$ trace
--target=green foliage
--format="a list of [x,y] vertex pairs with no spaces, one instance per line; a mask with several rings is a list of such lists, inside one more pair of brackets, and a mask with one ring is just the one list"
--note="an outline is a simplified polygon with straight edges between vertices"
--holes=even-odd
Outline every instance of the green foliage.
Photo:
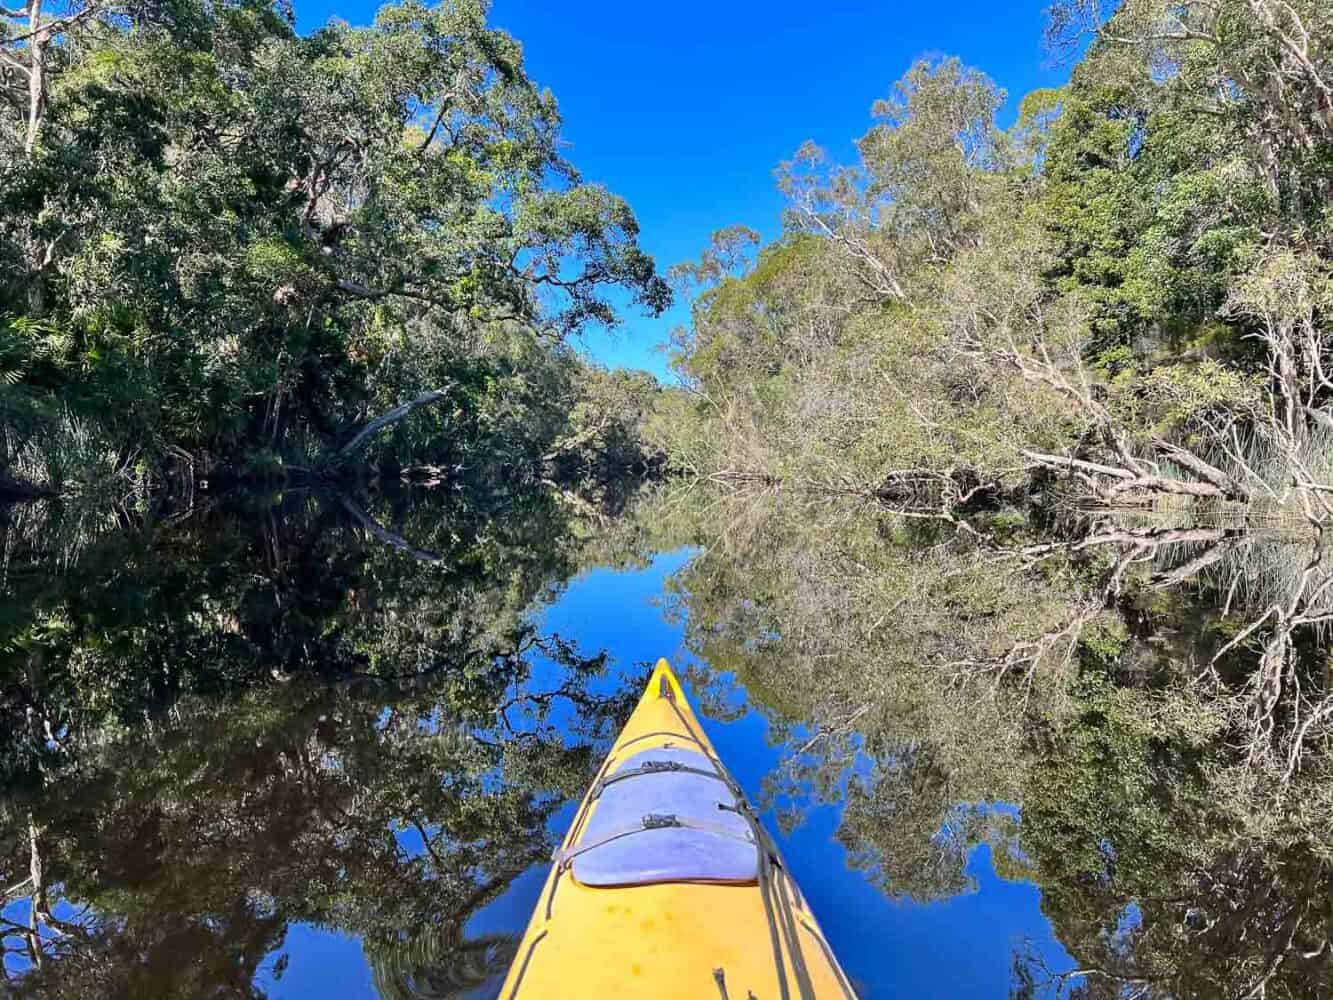
[[7,107],[0,119],[0,303],[0,382],[36,399],[59,399],[78,417],[159,465],[188,451],[198,463],[241,465],[249,450],[279,450],[311,436],[335,446],[361,423],[431,388],[466,382],[467,417],[375,444],[372,459],[447,461],[440,439],[458,440],[451,452],[481,453],[518,429],[518,440],[500,448],[500,462],[534,462],[563,431],[582,365],[559,341],[588,323],[615,323],[609,289],[657,313],[669,304],[669,291],[637,243],[638,225],[623,199],[582,181],[561,156],[556,102],[525,76],[519,43],[488,26],[485,0],[428,5],[413,1],[383,8],[370,28],[334,22],[306,37],[296,36],[287,7],[258,3],[172,10],[95,10],[56,35],[46,50],[17,47],[21,58],[44,61],[47,90],[35,147],[26,150],[27,108]]
[[[73,913],[64,936],[44,941],[44,961],[23,971],[10,967],[11,985],[27,996],[194,996],[221,990],[253,997],[282,957],[285,930],[298,921],[358,936],[385,995],[409,995],[413,983],[473,985],[507,963],[506,942],[468,937],[468,919],[551,853],[551,818],[589,784],[598,758],[639,695],[639,679],[607,683],[608,654],[542,630],[533,611],[593,561],[641,562],[647,544],[633,532],[593,541],[591,525],[543,486],[481,469],[444,490],[359,497],[297,489],[272,498],[238,495],[193,518],[125,510],[106,523],[89,523],[102,504],[79,496],[0,510],[5,572],[0,577],[0,837],[0,868],[12,886],[38,866],[42,874],[27,903]],[[599,374],[611,394],[631,378]]]
[[[1245,491],[1217,483],[1246,481],[1267,499],[1283,495],[1276,482],[1312,478],[1320,450],[1309,443],[1329,405],[1332,247],[1325,217],[1333,152],[1333,22],[1319,4],[1230,1],[1180,6],[1153,0],[1117,4],[1066,0],[1052,9],[1052,37],[1080,55],[1067,85],[1026,96],[1012,129],[1000,130],[994,116],[1005,95],[982,74],[951,60],[917,63],[871,111],[877,122],[857,141],[858,163],[842,168],[808,144],[778,170],[788,203],[786,233],[755,256],[732,254],[739,232],[722,231],[699,264],[679,270],[698,284],[691,327],[677,337],[677,364],[700,402],[665,443],[680,468],[884,495],[904,472],[950,482],[961,472],[1035,492],[1074,455],[1120,466],[1142,453],[1157,471],[1151,482],[1120,487],[1178,494],[1207,462],[1220,462],[1201,489],[1233,500]],[[1240,441],[1273,440],[1263,473],[1248,468]],[[1131,470],[1086,490],[1101,501],[1120,502],[1116,480],[1146,478]],[[1183,446],[1206,463],[1178,463]]]
[[1145,418],[1154,419],[1154,429],[1161,433],[1176,429],[1190,430],[1205,424],[1208,418],[1223,414],[1258,415],[1261,406],[1263,383],[1258,375],[1247,375],[1209,359],[1205,359],[1195,364],[1170,364],[1155,368],[1142,379],[1138,387],[1145,407]]
[[1093,669],[1105,672],[1113,668],[1126,649],[1129,643],[1129,636],[1123,622],[1116,618],[1110,618],[1106,620],[1097,620],[1085,627],[1079,638],[1081,649],[1086,664]]

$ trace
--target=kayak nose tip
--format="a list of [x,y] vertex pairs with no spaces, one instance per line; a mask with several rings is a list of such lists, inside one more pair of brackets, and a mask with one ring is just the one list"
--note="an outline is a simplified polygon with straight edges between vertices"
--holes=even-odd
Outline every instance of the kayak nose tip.
[[683,692],[679,680],[668,661],[664,658],[659,658],[647,686],[649,692],[659,697],[674,698]]

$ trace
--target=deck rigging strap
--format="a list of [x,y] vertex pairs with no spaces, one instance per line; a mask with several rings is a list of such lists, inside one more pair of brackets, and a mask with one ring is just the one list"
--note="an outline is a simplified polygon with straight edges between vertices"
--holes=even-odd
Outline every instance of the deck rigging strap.
[[[642,734],[626,742],[613,750],[606,759],[608,763],[614,758],[621,756],[628,747],[639,742],[656,737],[669,737],[695,743],[698,742],[693,735],[664,730],[658,730]],[[664,746],[670,745],[668,741]]]
[[[672,740],[682,740],[697,744],[705,754],[718,763],[696,737],[690,726],[686,723],[686,734],[668,730],[658,730],[643,734],[627,741],[618,748],[607,755],[598,770],[594,787],[600,783],[609,770],[613,762],[621,757],[628,746],[653,738],[668,737]],[[592,805],[599,798],[599,793],[585,796],[569,832],[566,836],[565,843],[573,843],[581,836]],[[554,899],[562,873],[558,866],[551,883],[546,906],[546,917],[548,921],[552,917]],[[739,797],[739,788],[733,785]],[[725,774],[725,768],[720,772]]]
[[791,906],[790,890],[790,877],[784,868],[778,868],[784,885],[777,889],[783,923],[783,931],[788,943],[788,949],[802,998],[815,996]]
[[813,936],[820,946],[827,962],[834,971],[845,1000],[856,1000],[856,996],[844,971],[839,964],[828,943],[820,932],[802,916],[800,920],[801,925]]
[[509,1000],[514,1000],[518,995],[522,982],[537,946],[547,935],[548,931],[544,930],[532,940],[520,967],[512,989],[509,995]]
[[638,826],[624,827],[589,845],[581,845],[576,849],[557,849],[553,856],[553,861],[562,868],[568,868],[577,857],[615,841],[637,834],[652,830],[677,828],[694,830],[721,836],[755,846],[759,846],[752,838],[739,835],[733,830],[717,825],[704,823],[670,814],[649,814],[644,816]]
[[[651,738],[664,736],[699,743],[693,735],[664,730],[659,730],[643,734],[622,744],[618,749],[613,749],[603,761],[594,780],[594,788],[600,783],[609,770],[613,762],[622,756],[626,748],[635,743]],[[566,839],[567,844],[580,836],[592,804],[596,801],[597,795],[589,794],[584,798],[574,822]]]
[[636,767],[617,772],[599,780],[594,789],[593,799],[598,798],[607,787],[621,781],[646,775],[665,773],[685,773],[697,775],[720,781],[727,785],[729,790],[736,791],[726,776],[719,771],[693,767],[673,761],[657,761],[649,760]]

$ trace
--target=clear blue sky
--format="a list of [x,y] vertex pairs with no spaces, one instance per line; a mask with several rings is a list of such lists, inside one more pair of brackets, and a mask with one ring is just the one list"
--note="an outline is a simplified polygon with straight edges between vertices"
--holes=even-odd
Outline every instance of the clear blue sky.
[[[642,242],[662,268],[696,256],[714,230],[741,222],[772,238],[780,231],[781,199],[775,190],[772,169],[807,139],[814,139],[842,159],[852,158],[851,141],[868,129],[870,107],[920,55],[951,54],[986,72],[1010,93],[1011,106],[1030,89],[1061,83],[1066,71],[1049,65],[1041,44],[1044,10],[1051,0],[707,0],[644,3],[639,0],[494,0],[491,21],[523,42],[530,76],[554,92],[561,106],[570,158],[588,179],[603,183],[629,200],[642,223]],[[680,305],[668,316],[653,321],[628,311],[622,328],[612,335],[590,334],[585,343],[596,359],[666,374],[666,357],[655,349],[688,314]],[[295,0],[300,27],[308,31],[335,15],[355,24],[369,23],[378,4],[370,0],[335,5],[326,0]]]

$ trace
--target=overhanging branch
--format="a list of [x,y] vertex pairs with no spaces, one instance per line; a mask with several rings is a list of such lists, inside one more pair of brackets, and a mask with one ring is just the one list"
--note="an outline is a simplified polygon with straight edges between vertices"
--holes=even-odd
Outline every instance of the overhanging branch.
[[379,431],[403,419],[415,410],[442,400],[449,394],[450,386],[425,392],[413,399],[373,419],[366,424],[344,445],[333,456],[332,464],[341,464],[360,449]]

